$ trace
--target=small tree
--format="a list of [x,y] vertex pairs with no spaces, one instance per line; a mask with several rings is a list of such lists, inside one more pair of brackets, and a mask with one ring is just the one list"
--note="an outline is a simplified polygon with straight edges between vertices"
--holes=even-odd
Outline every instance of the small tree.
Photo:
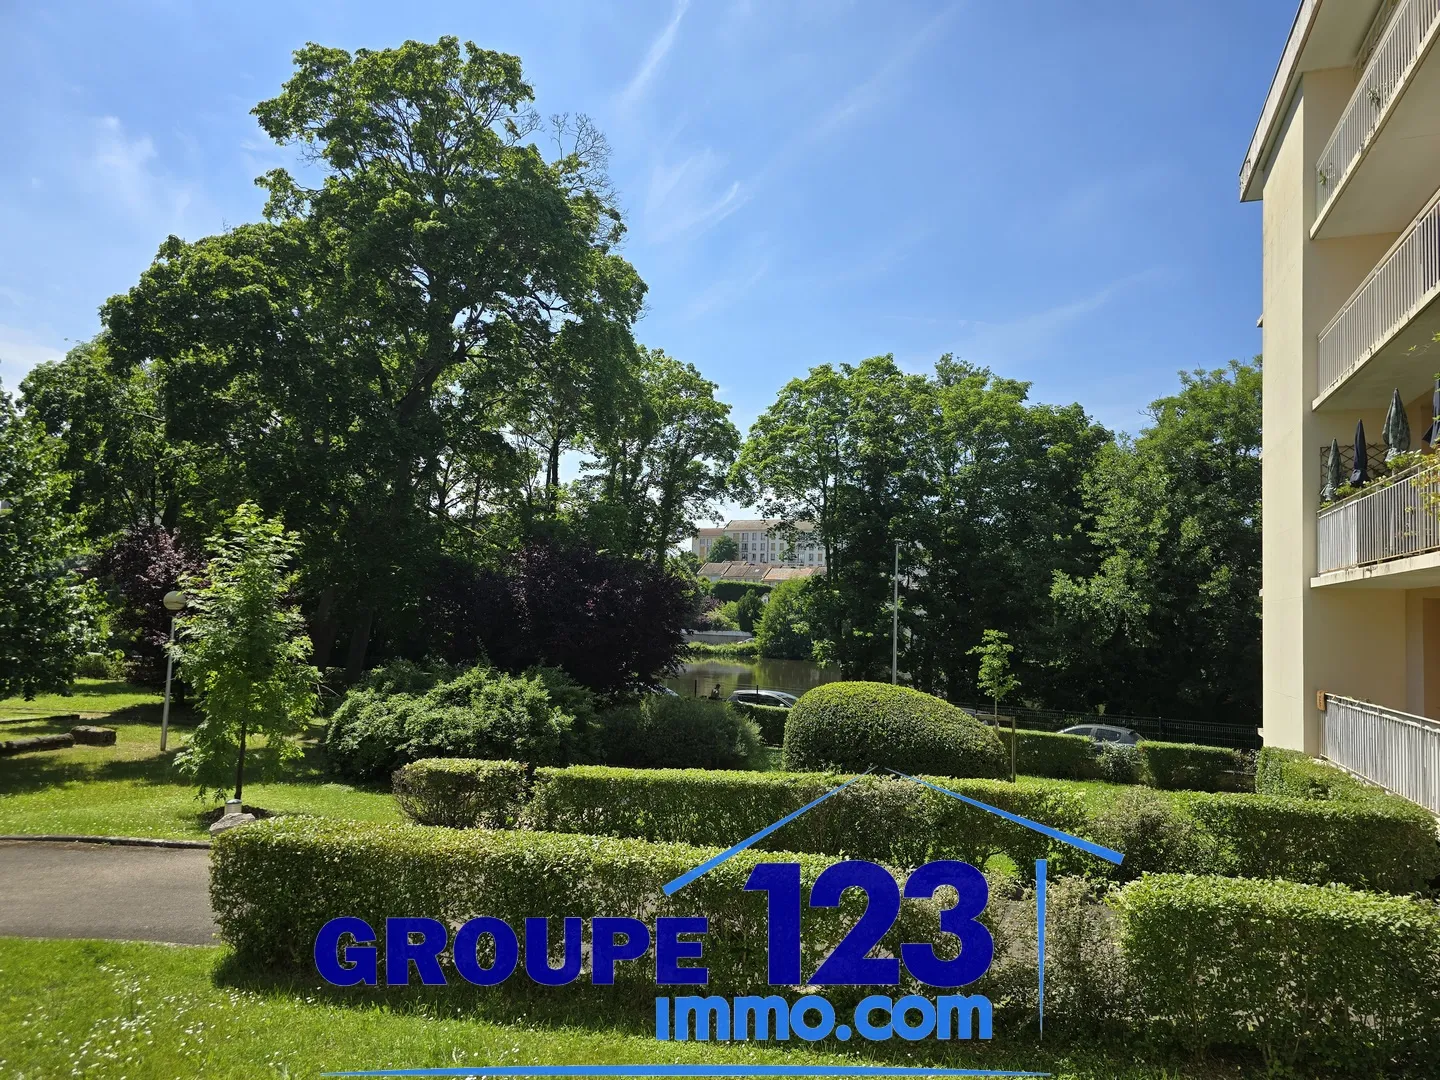
[[737,542],[731,537],[727,535],[722,535],[711,546],[708,557],[709,562],[721,562],[738,560],[740,554]]
[[[1008,636],[1003,632],[991,628],[983,631],[981,644],[968,650],[967,655],[978,655],[980,659],[977,685],[981,691],[992,698],[993,708],[992,714],[998,716],[998,705],[1001,700],[1019,687],[1019,681],[1010,671],[1010,656],[1014,651],[1014,647],[1008,643]],[[1011,740],[1011,780],[1016,778],[1016,722],[1012,715]]]
[[298,549],[298,540],[277,521],[267,521],[253,502],[239,506],[222,533],[210,538],[206,546],[211,556],[206,572],[208,583],[191,575],[185,583],[191,597],[187,614],[178,620],[176,653],[182,674],[194,691],[204,719],[177,760],[177,766],[198,782],[202,796],[210,791],[220,794],[230,765],[234,765],[235,800],[242,799],[248,737],[258,734],[266,735],[261,766],[276,766],[301,754],[295,739],[315,712],[319,672],[307,662],[312,649],[301,615],[288,598],[296,576],[288,569]]

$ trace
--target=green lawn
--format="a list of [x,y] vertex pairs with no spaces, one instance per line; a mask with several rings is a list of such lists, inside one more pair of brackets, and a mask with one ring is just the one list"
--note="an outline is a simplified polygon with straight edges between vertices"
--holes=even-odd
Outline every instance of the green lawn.
[[[0,721],[13,717],[38,716],[79,713],[85,716],[97,716],[139,706],[161,704],[162,694],[150,688],[117,681],[83,678],[76,680],[70,695],[51,694],[41,695],[29,701],[19,697],[0,699]],[[8,725],[0,731],[10,731]]]
[[[160,709],[153,694],[121,684],[82,680],[74,697],[41,700],[71,702],[68,711],[110,716],[98,721],[117,730],[117,744],[111,747],[79,746],[57,751],[32,752],[0,760],[0,834],[88,834],[181,839],[207,838],[206,812],[213,812],[218,802],[196,800],[195,788],[176,775],[171,761],[197,719],[184,709],[172,709],[168,752],[159,752]],[[283,783],[246,783],[244,803],[276,812],[305,813],[361,820],[393,821],[401,818],[388,789],[361,790],[346,784],[326,782],[318,742],[324,728],[317,723],[306,738],[306,757]],[[6,717],[0,712],[0,739],[67,731],[69,723]],[[15,698],[0,703],[0,711],[17,706]]]
[[[310,1077],[327,1070],[537,1064],[710,1063],[815,1065],[866,1063],[863,1046],[835,1044],[829,1052],[768,1049],[741,1044],[660,1043],[640,1029],[606,1028],[567,1011],[507,1008],[497,1012],[472,997],[462,1010],[401,996],[277,984],[229,970],[224,949],[147,944],[0,938],[0,1075],[25,1080],[79,1076],[132,1080],[202,1075],[208,1079]],[[1069,1053],[1014,1046],[945,1048],[938,1044],[896,1043],[870,1048],[891,1063],[1050,1071],[1067,1080],[1192,1078],[1208,1080],[1241,1076],[1237,1070],[1207,1064],[1161,1067],[1132,1063],[1130,1052],[1109,1059],[1092,1050]]]

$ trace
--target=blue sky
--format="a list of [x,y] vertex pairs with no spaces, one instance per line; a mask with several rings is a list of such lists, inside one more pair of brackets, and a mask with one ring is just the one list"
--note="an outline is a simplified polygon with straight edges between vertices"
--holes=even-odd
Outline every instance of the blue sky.
[[41,3],[0,3],[0,380],[12,390],[28,368],[98,331],[97,306],[134,282],[167,232],[192,239],[258,217],[263,199],[252,178],[291,157],[269,143],[248,112],[288,77],[291,52],[309,40],[354,49],[451,34],[521,56],[542,112],[586,112],[612,142],[612,173],[630,229],[624,250],[651,288],[638,339],[694,363],[719,385],[743,430],[787,380],[813,365],[893,352],[904,367],[922,371],[946,350],[1033,384],[1034,400],[1081,403],[1105,425],[1135,431],[1146,403],[1176,386],[1175,372],[1259,351],[1259,206],[1237,203],[1237,171],[1295,10],[1295,0],[1008,0],[855,0],[539,0],[535,2]]

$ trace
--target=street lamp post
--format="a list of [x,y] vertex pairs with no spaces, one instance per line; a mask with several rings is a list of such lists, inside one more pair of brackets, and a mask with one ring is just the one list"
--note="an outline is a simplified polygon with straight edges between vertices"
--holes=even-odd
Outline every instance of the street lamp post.
[[184,591],[168,591],[161,602],[170,614],[171,618],[167,651],[167,667],[162,715],[162,728],[160,746],[162,752],[166,749],[168,736],[168,720],[171,698],[171,686],[173,670],[173,649],[175,630],[175,617],[185,606],[188,599]]
[[893,581],[892,637],[892,685],[897,684],[898,680],[898,565],[900,549],[900,544],[897,540],[895,548],[895,555]]

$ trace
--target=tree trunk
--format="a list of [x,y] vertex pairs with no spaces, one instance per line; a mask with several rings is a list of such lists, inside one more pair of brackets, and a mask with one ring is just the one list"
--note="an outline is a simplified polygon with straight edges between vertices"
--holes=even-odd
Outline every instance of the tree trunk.
[[314,664],[322,670],[329,666],[338,630],[338,624],[334,611],[337,588],[330,585],[321,592],[314,623],[314,635],[312,641],[312,659]]
[[244,763],[246,748],[246,730],[244,721],[242,719],[239,735],[239,751],[237,762],[235,792],[234,798],[236,802],[241,802],[243,794]]
[[374,613],[372,609],[366,608],[359,613],[359,618],[353,629],[347,657],[345,676],[347,683],[356,683],[363,673],[373,622]]

